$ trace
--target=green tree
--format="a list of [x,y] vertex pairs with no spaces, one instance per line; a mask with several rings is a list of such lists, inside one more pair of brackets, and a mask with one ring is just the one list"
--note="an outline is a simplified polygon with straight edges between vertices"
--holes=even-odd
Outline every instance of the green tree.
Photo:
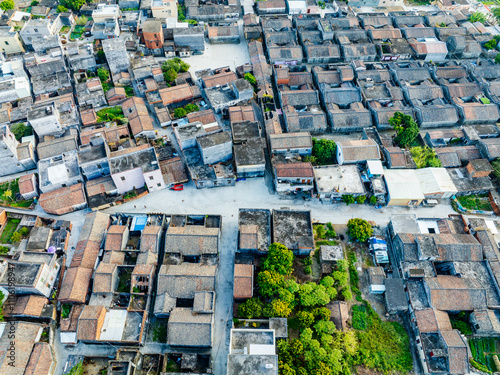
[[251,298],[249,299],[248,299],[243,303],[238,306],[238,313],[241,317],[249,319],[258,318],[262,315],[262,302],[257,298]]
[[316,307],[312,312],[316,320],[329,320],[330,318],[331,312],[328,308],[324,307]]
[[29,229],[26,227],[22,227],[19,231],[19,232],[22,236],[26,236],[29,232]]
[[171,68],[165,72],[163,73],[165,81],[168,82],[172,82],[176,79],[178,74],[177,73],[175,69]]
[[316,229],[316,233],[317,237],[321,239],[325,238],[325,229],[323,225],[321,224],[319,225],[317,225],[315,229]]
[[347,194],[343,195],[342,194],[342,199],[344,203],[348,206],[348,205],[353,204],[355,203],[355,199],[354,196]]
[[15,231],[12,235],[10,239],[11,243],[19,243],[21,239],[22,236],[21,235],[19,232]]
[[244,76],[244,79],[248,81],[252,86],[256,86],[257,82],[255,77],[250,73],[246,73]]
[[492,12],[494,16],[497,20],[499,23],[500,21],[500,7],[497,7],[493,8]]
[[358,218],[354,218],[349,220],[347,224],[348,232],[349,236],[359,242],[364,242],[368,240],[373,234],[373,229],[371,225],[366,220]]
[[263,261],[261,265],[263,270],[275,271],[282,275],[290,275],[293,271],[293,263],[294,257],[293,252],[283,245],[279,243],[274,243],[270,245],[267,256]]
[[76,23],[76,25],[80,26],[84,26],[88,22],[88,18],[82,15],[83,16],[78,17],[75,23]]
[[309,327],[314,323],[315,319],[315,317],[313,313],[308,311],[298,311],[296,315],[299,320],[299,321],[303,327]]
[[497,54],[495,57],[495,62],[496,64],[500,64],[500,54]]
[[494,39],[493,39],[489,41],[485,43],[484,43],[483,47],[487,50],[493,50],[497,49],[497,46],[498,42]]
[[186,72],[190,69],[190,65],[180,59],[180,58],[176,57],[166,61],[162,66],[162,68],[163,72],[167,72],[169,69],[173,69],[176,73],[182,72]]
[[271,301],[271,302],[268,306],[264,307],[263,312],[264,316],[269,317],[287,317],[291,314],[292,310],[290,304],[286,302],[279,299],[275,299]]
[[478,22],[480,22],[484,24],[487,22],[487,19],[485,14],[479,11],[477,11],[472,13],[471,13],[468,18],[471,23]]
[[98,50],[96,54],[97,62],[98,64],[102,64],[106,62],[105,53],[103,50]]
[[317,334],[331,334],[335,333],[336,329],[334,323],[330,321],[321,320],[314,325],[314,329]]
[[366,196],[362,195],[357,197],[356,198],[356,202],[359,204],[363,204],[366,200]]
[[39,5],[39,1],[35,0],[33,0],[30,4],[32,7],[37,6]]
[[68,11],[69,10],[65,7],[61,5],[58,5],[57,8],[57,13],[63,13]]
[[418,136],[419,130],[417,123],[413,119],[411,115],[407,115],[402,113],[398,111],[389,120],[389,124],[396,130],[397,134],[394,140],[395,143],[401,147],[405,147],[413,142],[416,138]]
[[10,129],[13,134],[18,141],[21,141],[22,137],[31,135],[33,134],[33,130],[31,126],[22,124],[24,123],[19,123],[11,125]]
[[284,282],[284,276],[275,271],[266,270],[258,273],[257,278],[257,282],[259,289],[261,295],[265,297],[269,297],[276,293],[279,288],[283,286]]
[[306,307],[323,306],[329,303],[331,299],[329,294],[324,286],[312,282],[308,282],[308,283],[300,285],[299,293],[299,300],[302,305]]
[[199,107],[195,104],[189,103],[191,104],[187,104],[184,108],[187,112],[188,113],[195,112],[199,110]]
[[187,111],[183,108],[176,108],[174,111],[174,116],[177,118],[181,118],[186,116],[187,115]]
[[341,294],[345,301],[350,301],[352,298],[352,292],[348,289],[344,289]]
[[108,70],[103,68],[100,68],[97,70],[97,74],[102,84],[108,81],[110,75]]
[[498,158],[491,163],[493,170],[494,175],[499,179],[500,179],[500,158]]
[[336,147],[334,140],[320,139],[313,138],[313,143],[312,154],[316,159],[318,164],[322,165],[334,163],[335,159]]
[[370,198],[370,204],[373,205],[377,204],[377,197],[373,195]]
[[71,9],[75,11],[77,11],[85,4],[86,0],[60,0],[60,4],[69,9]]
[[4,11],[10,10],[15,8],[15,2],[12,0],[5,0],[1,2],[0,3],[0,9],[2,9]]

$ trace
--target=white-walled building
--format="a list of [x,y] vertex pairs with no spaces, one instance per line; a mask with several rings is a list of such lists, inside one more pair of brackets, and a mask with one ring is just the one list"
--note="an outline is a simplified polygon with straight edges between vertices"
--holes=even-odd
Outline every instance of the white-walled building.
[[112,153],[109,158],[111,176],[118,190],[119,195],[135,189],[141,189],[145,184],[150,192],[160,190],[166,187],[164,181],[154,148],[147,145],[143,145],[138,147],[130,148]]

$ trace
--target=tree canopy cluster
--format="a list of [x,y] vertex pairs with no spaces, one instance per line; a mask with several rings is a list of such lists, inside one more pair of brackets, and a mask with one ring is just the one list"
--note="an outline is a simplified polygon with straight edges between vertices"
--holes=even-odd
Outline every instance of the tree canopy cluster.
[[419,128],[417,124],[413,119],[411,115],[407,115],[403,113],[398,111],[389,120],[389,124],[396,130],[397,134],[394,141],[397,145],[401,147],[405,147],[412,144],[411,143],[415,140],[419,133]]
[[176,79],[179,72],[187,72],[191,66],[189,64],[183,61],[180,58],[176,57],[166,61],[162,66],[162,69],[164,76],[166,82],[172,82]]
[[347,224],[348,232],[349,236],[353,239],[359,242],[364,242],[368,240],[373,234],[373,229],[371,225],[366,220],[358,218],[354,218],[349,220]]
[[320,139],[312,138],[313,143],[312,154],[313,155],[305,159],[310,161],[314,164],[323,165],[333,164],[335,162],[336,152],[336,143],[332,140],[324,139]]

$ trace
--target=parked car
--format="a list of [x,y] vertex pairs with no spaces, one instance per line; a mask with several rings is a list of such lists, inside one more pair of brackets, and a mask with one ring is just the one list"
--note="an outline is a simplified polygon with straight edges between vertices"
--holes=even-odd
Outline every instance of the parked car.
[[175,185],[171,187],[170,186],[170,190],[181,191],[183,190],[183,185],[181,184],[177,184]]

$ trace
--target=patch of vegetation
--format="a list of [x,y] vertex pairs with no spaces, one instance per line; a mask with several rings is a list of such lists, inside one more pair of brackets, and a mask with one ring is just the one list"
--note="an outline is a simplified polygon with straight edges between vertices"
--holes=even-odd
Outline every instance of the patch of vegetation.
[[117,120],[125,118],[122,108],[119,106],[115,106],[113,107],[105,108],[98,111],[97,112],[97,122],[117,121]]
[[83,34],[85,30],[84,26],[80,25],[77,23],[78,24],[74,26],[73,30],[70,35],[70,39],[73,40],[75,40],[80,39]]
[[11,250],[8,247],[4,246],[0,246],[0,254],[6,254]]
[[492,358],[495,353],[496,355],[496,346],[494,338],[476,338],[474,339],[469,339],[468,341],[471,351],[472,357],[471,361],[471,365],[479,370],[483,371],[490,374],[498,370],[497,369]]
[[189,64],[183,61],[180,58],[176,57],[166,61],[162,66],[162,70],[164,74],[165,81],[172,83],[176,79],[179,72],[187,72],[191,66]]
[[68,375],[83,375],[83,361],[81,361],[71,369],[67,374]]
[[22,123],[19,123],[11,125],[10,129],[17,141],[21,141],[22,137],[29,136],[33,134],[33,130],[31,126],[32,125],[26,125]]
[[[68,9],[62,5],[58,5],[56,9],[57,13],[63,13],[68,12]],[[68,26],[68,32],[70,28]]]
[[62,304],[61,307],[61,318],[64,319],[68,318],[71,312],[72,306],[71,304]]
[[319,139],[313,138],[312,141],[313,142],[312,155],[304,158],[305,160],[310,162],[315,165],[326,165],[335,163],[336,148],[336,144],[333,140],[323,139]]
[[418,135],[419,131],[418,125],[413,119],[412,115],[407,115],[401,112],[396,112],[389,120],[389,124],[396,130],[397,134],[394,141],[397,145],[403,148],[413,143]]
[[60,0],[60,5],[72,10],[77,11],[84,5],[86,0]]
[[5,0],[1,2],[0,3],[0,9],[4,11],[10,10],[15,8],[15,2],[12,0]]
[[160,322],[156,322],[154,326],[153,325],[152,337],[153,341],[161,343],[166,343],[167,341],[167,324],[164,324]]
[[491,211],[493,210],[487,194],[482,194],[478,195],[462,196],[457,197],[458,200],[461,206],[465,208],[470,210]]
[[471,13],[468,18],[471,23],[478,22],[485,24],[487,21],[486,15],[484,13],[477,11],[472,13]]
[[191,104],[188,104],[184,107],[176,108],[174,111],[174,115],[176,118],[180,118],[185,117],[188,113],[195,112],[199,110],[199,107],[195,104],[189,103]]
[[366,242],[373,234],[373,229],[371,225],[366,220],[358,218],[353,218],[348,221],[347,225],[348,231],[348,235],[353,239],[358,242]]
[[469,315],[467,312],[463,311],[455,315],[450,315],[450,320],[452,327],[452,328],[457,329],[464,335],[472,335],[472,330],[469,323]]
[[427,146],[423,147],[417,146],[410,148],[410,152],[416,164],[417,168],[434,167],[442,167],[441,161],[439,160],[435,151]]
[[134,197],[138,195],[137,194],[136,190],[132,190],[128,192],[127,192],[123,195],[123,199],[129,199]]
[[178,15],[177,19],[178,17],[179,22],[184,22],[186,20],[185,13],[185,6],[181,4],[179,4],[177,5]]
[[60,29],[59,34],[63,35],[67,34],[70,30],[71,28],[68,26],[64,26]]
[[0,237],[0,243],[11,243],[10,241],[12,236],[20,222],[20,219],[14,219],[9,218]]
[[131,97],[134,96],[134,90],[132,86],[125,86],[124,89],[127,97]]

